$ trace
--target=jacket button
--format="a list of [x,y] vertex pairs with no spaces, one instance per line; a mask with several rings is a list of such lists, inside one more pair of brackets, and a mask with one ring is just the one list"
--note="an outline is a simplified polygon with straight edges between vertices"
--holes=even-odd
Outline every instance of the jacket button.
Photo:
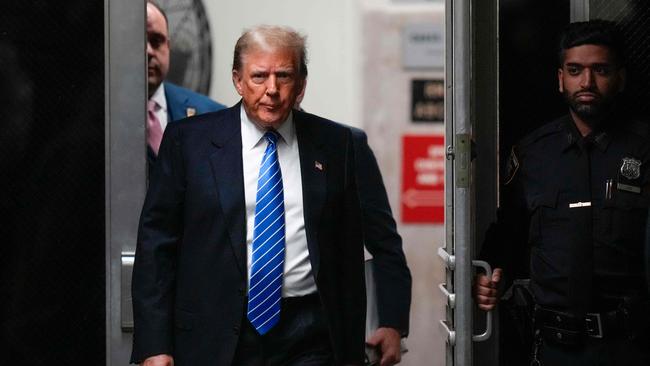
[[233,332],[235,335],[239,335],[240,330],[238,326],[234,326],[233,328]]
[[562,339],[562,334],[558,332],[556,335],[557,339],[560,340]]

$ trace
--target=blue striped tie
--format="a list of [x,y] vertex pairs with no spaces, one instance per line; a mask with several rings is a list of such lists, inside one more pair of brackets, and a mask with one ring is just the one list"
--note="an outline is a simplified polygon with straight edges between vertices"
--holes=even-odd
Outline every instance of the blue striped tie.
[[279,321],[281,304],[285,242],[285,223],[283,189],[281,173],[278,159],[276,142],[278,138],[277,132],[269,131],[264,136],[268,143],[262,162],[258,180],[252,249],[252,262],[251,266],[247,317],[258,333],[262,335],[268,332]]

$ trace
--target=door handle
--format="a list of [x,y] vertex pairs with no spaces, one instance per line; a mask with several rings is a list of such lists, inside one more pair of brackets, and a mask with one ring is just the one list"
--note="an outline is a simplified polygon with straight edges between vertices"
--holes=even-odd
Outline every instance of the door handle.
[[123,332],[132,332],[134,327],[131,288],[131,283],[133,267],[135,256],[135,252],[121,252],[121,274],[120,299],[121,327]]
[[[486,312],[486,327],[484,332],[480,334],[471,336],[474,342],[481,342],[485,341],[490,338],[493,328],[493,310]],[[492,269],[490,265],[485,261],[477,260],[473,260],[472,263],[473,266],[482,268],[485,272],[490,279],[492,276]]]
[[452,271],[455,270],[455,256],[448,253],[444,247],[439,247],[437,252],[438,256],[442,259],[448,269]]
[[448,291],[446,287],[446,283],[442,283],[438,285],[439,290],[444,294],[447,300],[447,304],[451,310],[455,308],[455,294]]
[[[477,342],[483,342],[490,338],[493,331],[493,311],[488,311],[486,315],[486,324],[485,331],[480,334],[472,335],[472,341]],[[438,256],[442,259],[448,269],[453,271],[455,268],[455,256],[448,253],[444,247],[440,247],[437,252]],[[456,295],[448,291],[445,284],[439,284],[438,288],[446,297],[448,306],[453,310],[455,307]],[[447,340],[452,346],[455,342],[455,331],[451,329],[446,320],[440,320],[440,324],[446,333],[447,335]],[[472,266],[482,268],[485,272],[487,276],[491,278],[492,274],[492,269],[488,262],[478,260],[472,260]]]
[[449,345],[453,347],[455,345],[456,337],[456,332],[449,327],[446,320],[439,320],[439,324],[447,336],[446,340]]

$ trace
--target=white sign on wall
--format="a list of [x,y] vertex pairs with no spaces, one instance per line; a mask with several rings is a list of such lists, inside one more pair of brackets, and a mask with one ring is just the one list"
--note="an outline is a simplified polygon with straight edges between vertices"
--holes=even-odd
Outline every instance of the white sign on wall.
[[403,39],[403,66],[407,69],[431,69],[444,67],[444,28],[442,24],[424,23],[419,24],[408,24],[404,26],[402,31]]
[[393,2],[398,3],[429,3],[442,2],[445,0],[392,0]]

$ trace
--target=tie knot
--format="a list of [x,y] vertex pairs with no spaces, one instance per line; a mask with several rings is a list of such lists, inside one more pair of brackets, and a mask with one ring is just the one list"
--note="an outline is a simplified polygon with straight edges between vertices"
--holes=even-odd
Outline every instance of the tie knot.
[[151,112],[155,112],[155,108],[157,104],[156,101],[152,100],[149,100],[148,103],[148,111]]
[[278,135],[277,131],[273,130],[270,130],[266,132],[264,136],[268,143],[272,144],[276,144],[277,141],[279,136]]

